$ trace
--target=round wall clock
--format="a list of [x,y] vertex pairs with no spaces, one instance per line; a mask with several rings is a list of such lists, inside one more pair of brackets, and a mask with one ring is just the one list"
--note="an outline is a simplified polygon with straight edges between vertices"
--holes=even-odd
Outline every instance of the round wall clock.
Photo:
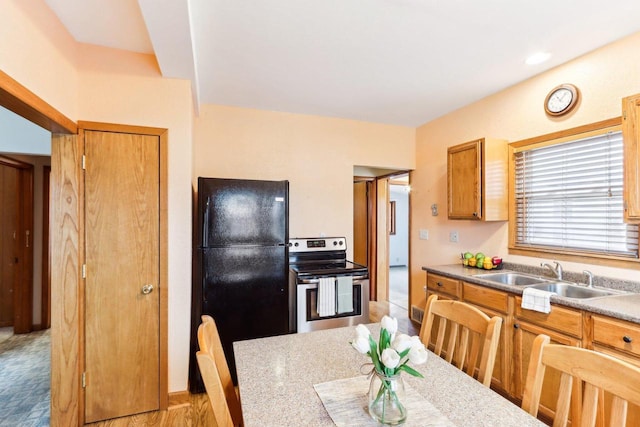
[[576,86],[571,84],[563,84],[556,87],[550,91],[545,100],[544,103],[545,112],[549,115],[556,116],[564,115],[573,109],[579,100],[580,93]]

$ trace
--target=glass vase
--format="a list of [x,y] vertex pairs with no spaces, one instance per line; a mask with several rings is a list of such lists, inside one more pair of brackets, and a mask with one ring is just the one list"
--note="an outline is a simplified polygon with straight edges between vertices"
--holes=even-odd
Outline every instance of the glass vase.
[[387,376],[376,371],[372,376],[368,394],[368,406],[369,412],[372,418],[382,424],[391,425],[395,425],[405,422],[407,415],[407,411],[405,407],[402,403],[405,395],[405,389],[403,380],[400,373],[391,376]]

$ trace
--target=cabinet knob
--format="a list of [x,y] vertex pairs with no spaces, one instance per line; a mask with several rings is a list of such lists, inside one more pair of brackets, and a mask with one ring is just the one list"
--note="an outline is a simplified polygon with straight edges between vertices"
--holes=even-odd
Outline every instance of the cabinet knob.
[[153,290],[153,285],[149,284],[142,286],[141,291],[142,294],[146,295],[150,294]]
[[514,329],[518,329],[519,328],[519,324],[515,324],[513,325]]
[[473,215],[475,217],[479,216],[478,215],[478,213],[477,212],[473,212],[472,216]]
[[630,343],[632,342],[632,338],[628,336],[623,336],[623,341],[626,343]]
[[436,282],[437,286],[441,287],[444,285],[440,282]]

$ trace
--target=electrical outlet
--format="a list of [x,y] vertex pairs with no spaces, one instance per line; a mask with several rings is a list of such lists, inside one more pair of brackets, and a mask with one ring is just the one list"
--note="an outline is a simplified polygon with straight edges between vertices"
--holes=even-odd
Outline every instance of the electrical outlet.
[[457,243],[458,241],[458,231],[450,231],[450,236],[449,234],[450,240],[450,242],[454,242]]
[[429,231],[426,229],[420,229],[419,234],[419,238],[422,240],[428,240],[429,238]]

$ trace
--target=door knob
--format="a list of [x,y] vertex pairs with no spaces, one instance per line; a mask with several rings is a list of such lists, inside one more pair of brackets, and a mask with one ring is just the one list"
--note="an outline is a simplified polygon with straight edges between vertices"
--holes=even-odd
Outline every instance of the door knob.
[[143,285],[141,289],[142,294],[146,295],[151,293],[153,290],[153,285],[149,284],[145,285]]

